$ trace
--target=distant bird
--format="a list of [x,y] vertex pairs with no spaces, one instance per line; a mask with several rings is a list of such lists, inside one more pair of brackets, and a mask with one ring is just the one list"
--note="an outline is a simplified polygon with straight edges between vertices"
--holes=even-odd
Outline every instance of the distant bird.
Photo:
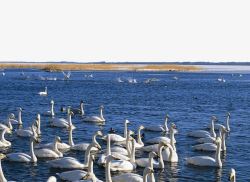
[[47,87],[45,87],[45,91],[42,91],[38,93],[40,96],[47,96],[48,95],[47,91]]
[[62,72],[64,76],[64,80],[69,80],[71,75],[71,74],[70,70],[67,74],[63,71]]

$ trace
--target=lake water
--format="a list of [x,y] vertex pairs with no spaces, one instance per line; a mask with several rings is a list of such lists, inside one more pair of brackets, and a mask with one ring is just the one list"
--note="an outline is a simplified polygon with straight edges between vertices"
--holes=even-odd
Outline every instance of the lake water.
[[[85,111],[86,115],[98,114],[99,105],[104,104],[105,126],[100,126],[84,122],[77,116],[72,118],[73,123],[77,128],[73,133],[75,143],[91,141],[91,135],[100,128],[106,134],[110,127],[114,127],[118,133],[123,133],[123,123],[126,118],[132,122],[130,129],[135,130],[139,125],[156,124],[163,124],[165,114],[169,114],[171,122],[176,124],[179,132],[176,136],[179,161],[176,165],[166,164],[164,171],[154,170],[157,181],[185,182],[183,181],[227,181],[230,168],[236,168],[238,181],[250,181],[250,160],[249,156],[250,150],[250,124],[249,120],[250,116],[250,74],[214,73],[145,72],[73,72],[69,81],[62,81],[63,73],[50,73],[34,70],[24,70],[24,74],[30,78],[21,80],[20,70],[5,70],[6,76],[0,76],[0,120],[6,119],[8,113],[12,112],[17,114],[16,108],[21,106],[24,110],[22,115],[24,127],[30,126],[37,114],[49,110],[51,98],[55,101],[56,117],[66,117],[65,113],[60,113],[60,106],[65,105],[78,106],[81,99],[85,101]],[[193,152],[191,147],[194,143],[194,139],[186,136],[187,132],[202,128],[209,123],[212,115],[217,116],[220,123],[224,123],[227,111],[231,112],[231,131],[227,139],[227,151],[223,155],[223,169],[193,167],[185,164],[184,158],[199,155],[215,155],[212,153]],[[8,180],[25,181],[43,181],[60,170],[51,170],[45,160],[38,160],[37,165],[10,162],[3,160],[2,165],[5,176]],[[51,142],[55,135],[59,135],[64,142],[68,141],[68,131],[61,129],[48,127],[48,117],[41,117],[42,133],[42,143]],[[29,152],[29,139],[19,138],[14,134],[5,137],[12,142],[12,147],[3,153],[16,152]],[[94,169],[96,176],[104,181],[104,169],[95,164]],[[63,154],[67,156],[71,156],[83,161],[84,152],[70,152]],[[117,81],[118,76],[124,81],[130,77],[137,79],[137,83],[133,84],[126,81],[121,83]],[[48,89],[48,97],[40,97],[37,93],[43,90],[46,85]],[[145,132],[145,139],[160,135],[161,133]],[[142,82],[149,78],[155,78],[160,80],[147,84]],[[56,76],[57,80],[41,80],[41,78]],[[139,168],[135,171],[142,176],[143,169]],[[140,153],[135,157],[147,156],[147,153]],[[223,77],[227,82],[219,82],[217,79]],[[106,144],[99,140],[101,145],[106,148]],[[91,73],[94,77],[88,77]]]

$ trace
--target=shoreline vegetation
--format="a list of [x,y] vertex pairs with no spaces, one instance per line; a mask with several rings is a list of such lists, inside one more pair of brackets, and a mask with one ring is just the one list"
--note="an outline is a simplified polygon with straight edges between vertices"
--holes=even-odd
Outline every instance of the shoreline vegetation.
[[135,64],[125,63],[121,64],[117,63],[0,63],[0,69],[23,69],[27,68],[40,69],[45,71],[52,72],[67,70],[75,70],[96,71],[199,71],[202,69],[199,67],[191,65],[163,64],[155,64],[151,63],[147,64],[139,64],[141,63]]

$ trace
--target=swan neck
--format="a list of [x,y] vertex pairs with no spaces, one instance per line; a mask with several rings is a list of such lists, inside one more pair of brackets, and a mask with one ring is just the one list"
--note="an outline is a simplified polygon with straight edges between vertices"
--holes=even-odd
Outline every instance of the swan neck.
[[173,128],[171,128],[170,135],[170,143],[174,151],[176,151],[175,143],[174,142],[175,140]]
[[226,151],[226,140],[225,139],[226,135],[225,137],[226,133],[224,132],[222,132],[222,137],[221,135],[222,141],[222,149],[221,147],[222,151]]
[[109,163],[112,161],[108,160],[106,162],[105,174],[106,182],[112,182],[111,174],[110,169],[111,164]]
[[230,116],[228,114],[226,121],[226,128],[229,132],[230,131],[229,120],[230,120]]
[[71,126],[72,126],[71,114],[68,114],[68,125]]
[[41,126],[40,122],[40,118],[39,117],[37,121],[38,125],[37,132],[39,136],[41,133],[40,126]]
[[55,115],[54,112],[54,103],[51,103],[51,115],[54,116]]
[[132,145],[132,150],[130,154],[130,161],[131,163],[135,163],[135,142],[133,138]]
[[216,136],[216,134],[214,130],[214,120],[212,118],[211,125],[211,129],[210,130],[211,136],[215,138]]
[[144,145],[144,144],[141,139],[141,129],[139,128],[138,130],[137,141],[140,145]]
[[125,123],[124,130],[124,138],[127,138],[127,123]]
[[88,164],[90,157],[90,153],[93,146],[91,143],[87,148],[86,152],[85,153],[84,161],[84,165],[88,166]]
[[164,168],[164,163],[162,155],[162,151],[164,147],[165,146],[161,146],[158,148],[159,158],[159,166],[160,168]]
[[215,160],[218,166],[221,167],[222,166],[221,157],[221,141],[217,144],[217,148],[215,156]]
[[69,130],[69,144],[71,147],[74,146],[73,138],[72,134],[73,135],[72,127],[70,127]]
[[107,151],[106,156],[111,155],[111,151],[110,140],[110,135],[108,135],[107,140]]
[[32,160],[32,162],[37,162],[37,157],[36,157],[34,152],[34,148],[33,144],[34,146],[33,142],[34,143],[32,139],[31,138],[30,147],[30,153]]
[[90,156],[89,158],[88,165],[88,172],[92,174],[93,174],[93,160]]
[[100,108],[100,118],[103,119],[104,119],[103,114],[103,110],[104,109]]
[[7,181],[3,173],[2,169],[1,160],[0,161],[0,181],[3,182],[7,182]]
[[6,129],[5,131],[4,129],[1,133],[1,138],[0,139],[2,142],[6,141],[5,138]]
[[84,115],[84,110],[83,103],[80,104],[80,109],[81,115]]
[[21,110],[19,110],[18,115],[18,124],[21,125],[22,124],[22,120],[21,116],[22,114]]
[[12,126],[10,118],[8,118],[8,126],[11,131],[13,128],[13,126]]
[[147,182],[147,178],[148,174],[146,167],[143,172],[143,182]]
[[126,140],[126,147],[128,154],[129,157],[131,157],[131,150],[129,138],[131,136],[127,135]]
[[168,123],[168,118],[166,118],[165,121],[164,126],[165,132],[168,132],[169,130],[167,125]]
[[149,167],[152,168],[153,168],[153,156],[150,156],[149,159]]

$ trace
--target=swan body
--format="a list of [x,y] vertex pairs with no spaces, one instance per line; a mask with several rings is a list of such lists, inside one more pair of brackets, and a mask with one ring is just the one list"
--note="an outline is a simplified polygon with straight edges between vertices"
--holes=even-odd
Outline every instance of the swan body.
[[77,128],[72,124],[71,117],[71,115],[74,113],[70,111],[70,108],[68,108],[67,120],[63,118],[52,118],[50,124],[50,125],[54,127],[65,128],[69,128],[70,125],[72,128],[73,129]]
[[153,144],[158,144],[160,142],[170,143],[170,138],[162,136],[158,136],[160,137],[156,137],[148,140],[144,143]]
[[100,115],[98,116],[86,116],[82,119],[85,121],[90,122],[98,122],[96,123],[101,122],[105,122],[105,118],[103,116],[103,108],[105,107],[101,106],[100,107]]
[[152,144],[154,145],[145,146],[141,148],[142,150],[148,152],[153,152],[151,151],[155,152],[158,152],[158,148],[159,144]]
[[56,158],[63,157],[63,154],[58,150],[57,145],[58,142],[62,142],[61,141],[60,137],[56,137],[55,140],[53,148],[53,150],[47,148],[37,149],[34,151],[35,155],[39,158]]
[[6,156],[9,161],[18,162],[25,162],[29,163],[31,162],[35,163],[37,162],[37,158],[34,153],[33,142],[36,141],[37,141],[35,137],[31,137],[30,142],[30,155],[23,153],[10,153],[6,155]]
[[168,118],[168,114],[165,118],[165,120],[164,125],[155,125],[147,126],[146,125],[145,130],[156,132],[168,132],[169,130],[167,125],[169,117]]
[[212,143],[217,139],[215,137],[207,136],[209,137],[201,138],[197,139],[196,142],[201,144],[202,143]]
[[210,136],[212,137],[216,137],[216,134],[214,130],[214,122],[217,120],[215,116],[212,117],[211,126],[212,126],[210,130],[210,134],[208,131],[202,130],[198,130],[190,132],[187,134],[188,136],[198,138],[205,138]]
[[[58,150],[62,151],[67,150],[71,148],[71,146],[65,143],[57,143],[57,146]],[[35,146],[36,149],[43,148],[53,149],[54,145],[54,142],[51,143],[41,144]]]
[[42,91],[38,93],[40,96],[47,96],[48,92],[47,94],[47,87],[45,87],[45,91]]
[[57,181],[56,177],[52,176],[50,176],[47,181],[48,182],[57,182]]
[[[89,143],[84,143],[74,144],[72,134],[72,129],[69,134],[69,143],[71,147],[70,149],[73,150],[82,151],[86,151],[88,147],[91,144]],[[101,148],[101,147],[97,141],[96,142],[96,137],[99,136],[103,136],[102,132],[101,131],[97,131],[92,137],[92,143],[94,143],[98,144],[99,148]],[[93,146],[92,151],[98,151],[99,149],[95,147],[94,148]]]
[[29,128],[23,129],[17,129],[15,132],[17,136],[22,137],[31,137],[33,134],[32,129],[30,126]]
[[[93,171],[93,167],[94,155],[91,155],[88,162],[88,170],[87,172],[82,170],[76,170],[68,171],[60,173],[57,173],[57,174],[60,178],[61,179],[67,181],[77,181],[83,179],[87,174],[91,174],[94,175]],[[101,181],[97,179],[95,179],[98,181]]]
[[[115,142],[122,142],[126,141],[128,128],[128,124],[129,124],[131,123],[127,120],[125,120],[124,123],[124,135],[123,137],[117,134],[109,134],[110,138],[110,141]],[[102,138],[107,141],[107,135]]]
[[[195,144],[192,148],[195,150],[206,151],[215,151],[217,150],[217,146],[218,145],[214,144],[215,139],[212,143],[204,143],[196,145]],[[223,125],[220,129],[221,140],[222,140],[221,150],[224,151],[226,150],[225,137],[226,132],[228,132],[224,126]]]
[[217,167],[221,168],[222,166],[221,157],[220,159],[221,145],[221,141],[220,137],[218,137],[215,142],[217,146],[216,155],[215,153],[215,158],[207,156],[199,156],[191,157],[186,159],[187,164],[189,164],[197,166],[206,166]]
[[85,162],[83,164],[81,163],[76,159],[72,157],[65,157],[58,159],[53,160],[48,162],[50,166],[50,167],[54,168],[69,169],[83,169],[87,167],[88,167],[88,163],[90,155],[90,154],[92,147],[99,147],[95,144],[93,142],[88,148],[86,152],[85,153]]

